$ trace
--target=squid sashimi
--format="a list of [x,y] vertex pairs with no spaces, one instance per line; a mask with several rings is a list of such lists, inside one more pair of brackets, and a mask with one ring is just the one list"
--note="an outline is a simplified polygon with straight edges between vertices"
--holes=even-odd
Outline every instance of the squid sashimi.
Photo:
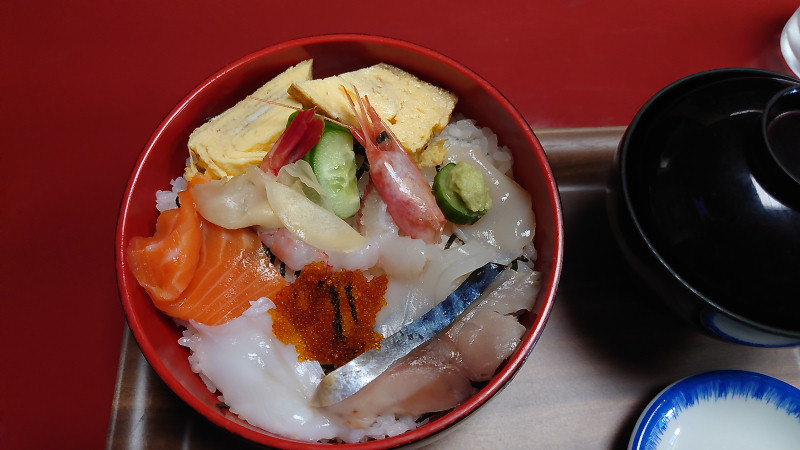
[[317,361],[300,361],[294,346],[282,344],[272,333],[272,316],[267,312],[275,306],[269,299],[262,299],[254,302],[252,307],[241,316],[223,325],[210,327],[190,321],[180,343],[192,349],[190,360],[193,369],[202,374],[205,380],[213,380],[214,389],[218,389],[224,394],[222,399],[238,415],[253,424],[283,435],[311,441],[335,438],[343,429],[312,409],[307,403],[324,374],[323,370]]
[[524,253],[523,248],[531,244],[535,230],[535,218],[530,197],[524,189],[510,177],[497,168],[486,152],[486,148],[496,147],[496,142],[489,142],[483,131],[468,120],[454,122],[453,127],[459,135],[447,148],[446,162],[468,162],[479,168],[486,178],[488,190],[495,201],[491,209],[475,224],[458,226],[453,230],[461,239],[468,242],[476,240],[488,243],[500,251],[501,256],[497,261],[505,264]]
[[219,325],[239,316],[250,307],[250,302],[262,297],[273,295],[288,284],[279,272],[270,262],[255,231],[249,228],[231,230],[220,227],[207,221],[197,214],[191,194],[192,188],[179,194],[180,207],[162,212],[158,220],[156,234],[150,238],[137,238],[132,241],[128,251],[128,261],[135,276],[151,296],[156,307],[171,317],[186,320],[191,320],[208,325]]

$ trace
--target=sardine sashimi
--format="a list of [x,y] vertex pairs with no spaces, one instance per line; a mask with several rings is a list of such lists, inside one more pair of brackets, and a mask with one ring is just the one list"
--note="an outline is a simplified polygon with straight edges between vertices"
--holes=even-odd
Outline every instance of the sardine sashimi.
[[474,393],[473,381],[486,381],[493,375],[500,363],[512,354],[526,330],[517,320],[518,313],[532,308],[539,288],[539,274],[522,265],[518,271],[509,270],[499,286],[482,298],[447,330],[396,363],[376,379],[354,395],[337,404],[325,408],[326,412],[337,416],[352,426],[371,423],[377,417],[389,412],[412,415],[451,409],[464,401]]

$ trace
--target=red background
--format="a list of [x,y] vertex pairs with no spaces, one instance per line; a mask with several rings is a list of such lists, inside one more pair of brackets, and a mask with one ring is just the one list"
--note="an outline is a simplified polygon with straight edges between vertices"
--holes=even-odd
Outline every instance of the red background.
[[250,52],[284,40],[322,33],[368,33],[397,38],[430,47],[464,64],[491,82],[516,105],[534,128],[627,125],[641,105],[653,94],[672,81],[695,72],[720,67],[754,67],[786,72],[777,47],[780,29],[798,5],[798,0],[683,0],[445,1],[373,2],[177,1],[80,1],[4,2],[0,3],[0,205],[0,269],[3,309],[0,313],[0,380],[3,386],[0,408],[0,448],[101,448],[105,443],[124,321],[114,271],[114,234],[118,209],[127,178],[142,147],[162,118],[189,90],[224,65]]

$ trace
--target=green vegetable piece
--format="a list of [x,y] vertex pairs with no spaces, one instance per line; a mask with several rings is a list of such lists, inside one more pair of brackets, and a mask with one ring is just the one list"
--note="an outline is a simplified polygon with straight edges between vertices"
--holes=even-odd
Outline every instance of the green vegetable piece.
[[457,163],[450,163],[441,168],[434,179],[433,190],[434,196],[445,217],[452,222],[461,225],[473,224],[483,216],[491,207],[491,201],[486,184],[480,171],[466,161]]
[[337,124],[326,121],[322,135],[318,143],[303,157],[311,166],[322,188],[328,195],[334,214],[344,219],[351,217],[357,212],[360,206],[360,197],[357,185],[355,157],[353,138],[349,130]]

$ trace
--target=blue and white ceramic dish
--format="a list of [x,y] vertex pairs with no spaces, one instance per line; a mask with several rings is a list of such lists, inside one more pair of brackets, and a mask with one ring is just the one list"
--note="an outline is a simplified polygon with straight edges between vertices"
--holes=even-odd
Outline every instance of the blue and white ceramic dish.
[[784,382],[760,373],[736,370],[723,370],[703,373],[683,379],[669,386],[651,401],[638,420],[629,444],[629,450],[751,449],[768,450],[797,450],[800,446],[800,390]]

